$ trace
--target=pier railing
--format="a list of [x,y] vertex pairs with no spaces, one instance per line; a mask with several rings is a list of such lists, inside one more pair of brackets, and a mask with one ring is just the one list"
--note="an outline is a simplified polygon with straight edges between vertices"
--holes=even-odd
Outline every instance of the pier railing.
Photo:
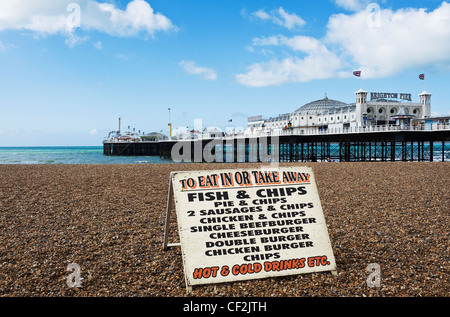
[[[431,125],[412,126],[400,125],[368,126],[364,127],[355,127],[333,128],[321,129],[318,126],[317,129],[306,129],[302,130],[301,128],[281,129],[268,129],[253,131],[247,130],[235,133],[225,133],[221,135],[215,133],[216,137],[211,137],[210,133],[200,133],[178,136],[180,137],[173,137],[171,141],[176,141],[222,139],[247,138],[250,137],[266,137],[289,136],[309,136],[338,135],[368,133],[390,132],[409,131],[450,131],[450,125],[443,125],[433,124]],[[115,138],[106,140],[102,143],[136,143],[136,140],[123,140]],[[166,142],[169,140],[162,140],[158,141],[145,141],[145,143],[151,143]]]
[[254,131],[246,130],[242,132],[232,133],[225,133],[221,136],[211,137],[209,133],[201,133],[188,135],[184,135],[176,140],[189,140],[212,139],[217,138],[224,139],[246,137],[260,137],[283,136],[291,136],[306,135],[310,136],[319,135],[337,135],[344,134],[388,132],[409,131],[433,131],[450,130],[450,125],[443,125],[433,124],[431,125],[414,126],[400,125],[366,126],[367,127],[354,127],[332,128],[322,129],[318,127],[315,129],[287,128],[289,129],[267,129]]
[[420,126],[386,125],[381,126],[377,126],[355,127],[333,128],[313,130],[307,130],[303,133],[295,133],[291,130],[283,130],[280,135],[304,135],[302,134],[311,135],[317,135],[340,134],[361,133],[382,132],[386,132],[393,131],[391,132],[402,131],[429,131],[446,130],[450,130],[450,125],[438,125]]
[[300,134],[298,129],[284,130],[243,131],[239,133],[215,133],[215,139],[211,134],[205,133],[193,134],[184,138],[152,142],[147,141],[105,140],[104,145],[104,154],[118,156],[159,156],[171,159],[175,162],[284,162],[301,162],[315,158],[319,161],[332,160],[343,162],[356,161],[427,161],[431,162],[440,161],[450,161],[450,125],[406,126],[382,126],[352,127],[345,128],[310,131]]

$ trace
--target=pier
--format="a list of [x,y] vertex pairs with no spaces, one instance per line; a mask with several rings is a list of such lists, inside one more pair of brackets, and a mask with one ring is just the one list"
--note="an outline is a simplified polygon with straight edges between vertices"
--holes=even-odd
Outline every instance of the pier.
[[288,162],[324,161],[353,162],[375,161],[380,162],[437,162],[450,161],[450,128],[447,126],[429,130],[397,130],[386,128],[375,131],[363,130],[349,131],[345,133],[332,133],[295,135],[291,133],[283,133],[276,135],[248,135],[207,138],[157,141],[153,142],[104,141],[104,155],[119,156],[158,156],[171,159],[177,162],[227,162],[231,163]]

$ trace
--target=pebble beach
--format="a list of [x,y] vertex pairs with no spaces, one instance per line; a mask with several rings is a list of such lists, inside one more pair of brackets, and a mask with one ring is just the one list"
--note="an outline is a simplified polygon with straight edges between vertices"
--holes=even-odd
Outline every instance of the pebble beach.
[[[181,249],[174,246],[165,252],[162,248],[170,171],[228,169],[261,166],[257,164],[150,164],[146,165],[0,165],[0,297],[185,297],[186,292]],[[281,166],[309,166],[313,169],[337,266],[337,276],[326,272],[193,287],[191,297],[446,297],[450,295],[450,280],[449,267],[450,163],[424,163],[412,162],[398,163],[364,162],[355,163],[282,163]],[[80,287],[69,287],[67,283],[68,267],[72,262],[79,265],[82,279]],[[379,287],[369,287],[367,281],[370,273],[367,269],[370,264],[379,264],[381,275]],[[171,243],[177,240],[177,217],[171,217]]]

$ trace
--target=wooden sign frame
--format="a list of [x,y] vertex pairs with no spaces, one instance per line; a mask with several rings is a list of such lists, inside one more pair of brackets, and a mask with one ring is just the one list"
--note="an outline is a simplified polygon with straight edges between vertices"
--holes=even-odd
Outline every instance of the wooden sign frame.
[[[282,167],[271,170],[256,168],[217,170],[213,171],[203,170],[170,173],[163,243],[163,250],[180,246],[182,250],[184,271],[187,292],[191,294],[193,285],[220,283],[308,273],[330,271],[333,275],[337,275],[336,265],[312,169],[308,167]],[[217,265],[211,266],[212,251],[215,245],[225,242],[199,232],[207,227],[198,224],[218,221],[236,221],[231,225],[222,224],[222,237],[226,236],[235,237],[254,234],[254,237],[242,239],[241,243],[250,244],[259,254],[250,253],[244,260],[232,256],[220,254],[220,249],[213,255]],[[254,208],[252,214],[245,217],[207,217],[208,212],[215,215],[214,207],[221,205],[228,212],[244,212],[244,208],[238,209],[239,204],[249,206],[250,202],[263,204]],[[173,204],[177,215],[180,243],[169,243],[170,220]],[[225,176],[235,177],[236,182],[241,181],[237,177],[239,173],[247,177],[251,184],[236,185],[224,184]],[[211,196],[213,202],[195,201],[202,197],[202,193]],[[261,197],[265,193],[277,194],[281,198],[269,199]],[[216,194],[218,198],[225,193],[228,199],[222,202],[214,201]],[[262,234],[258,226],[269,226],[266,235]],[[281,251],[268,253],[258,252],[261,250],[273,250],[282,247]],[[279,241],[287,242],[271,245],[269,241]],[[199,271],[209,269],[208,277]],[[187,180],[192,180],[193,185],[189,188]],[[209,178],[210,183],[202,181]],[[239,242],[236,237],[232,243]],[[245,210],[246,214],[250,207]]]

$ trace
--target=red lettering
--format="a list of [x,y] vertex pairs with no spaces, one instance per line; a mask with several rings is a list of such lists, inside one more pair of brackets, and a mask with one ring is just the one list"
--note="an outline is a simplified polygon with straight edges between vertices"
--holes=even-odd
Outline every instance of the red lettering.
[[316,256],[314,257],[309,257],[307,261],[309,267],[321,266],[325,266],[330,264],[327,259],[327,256]]
[[193,278],[196,279],[205,278],[216,277],[219,269],[220,268],[216,266],[214,267],[196,268],[194,269]]
[[[255,263],[253,264],[247,264],[239,265],[237,264],[232,267],[232,274],[235,275],[239,275],[239,274],[243,275],[248,274],[259,273],[262,269],[262,265],[259,263]],[[265,264],[268,263],[270,262],[266,262]]]

